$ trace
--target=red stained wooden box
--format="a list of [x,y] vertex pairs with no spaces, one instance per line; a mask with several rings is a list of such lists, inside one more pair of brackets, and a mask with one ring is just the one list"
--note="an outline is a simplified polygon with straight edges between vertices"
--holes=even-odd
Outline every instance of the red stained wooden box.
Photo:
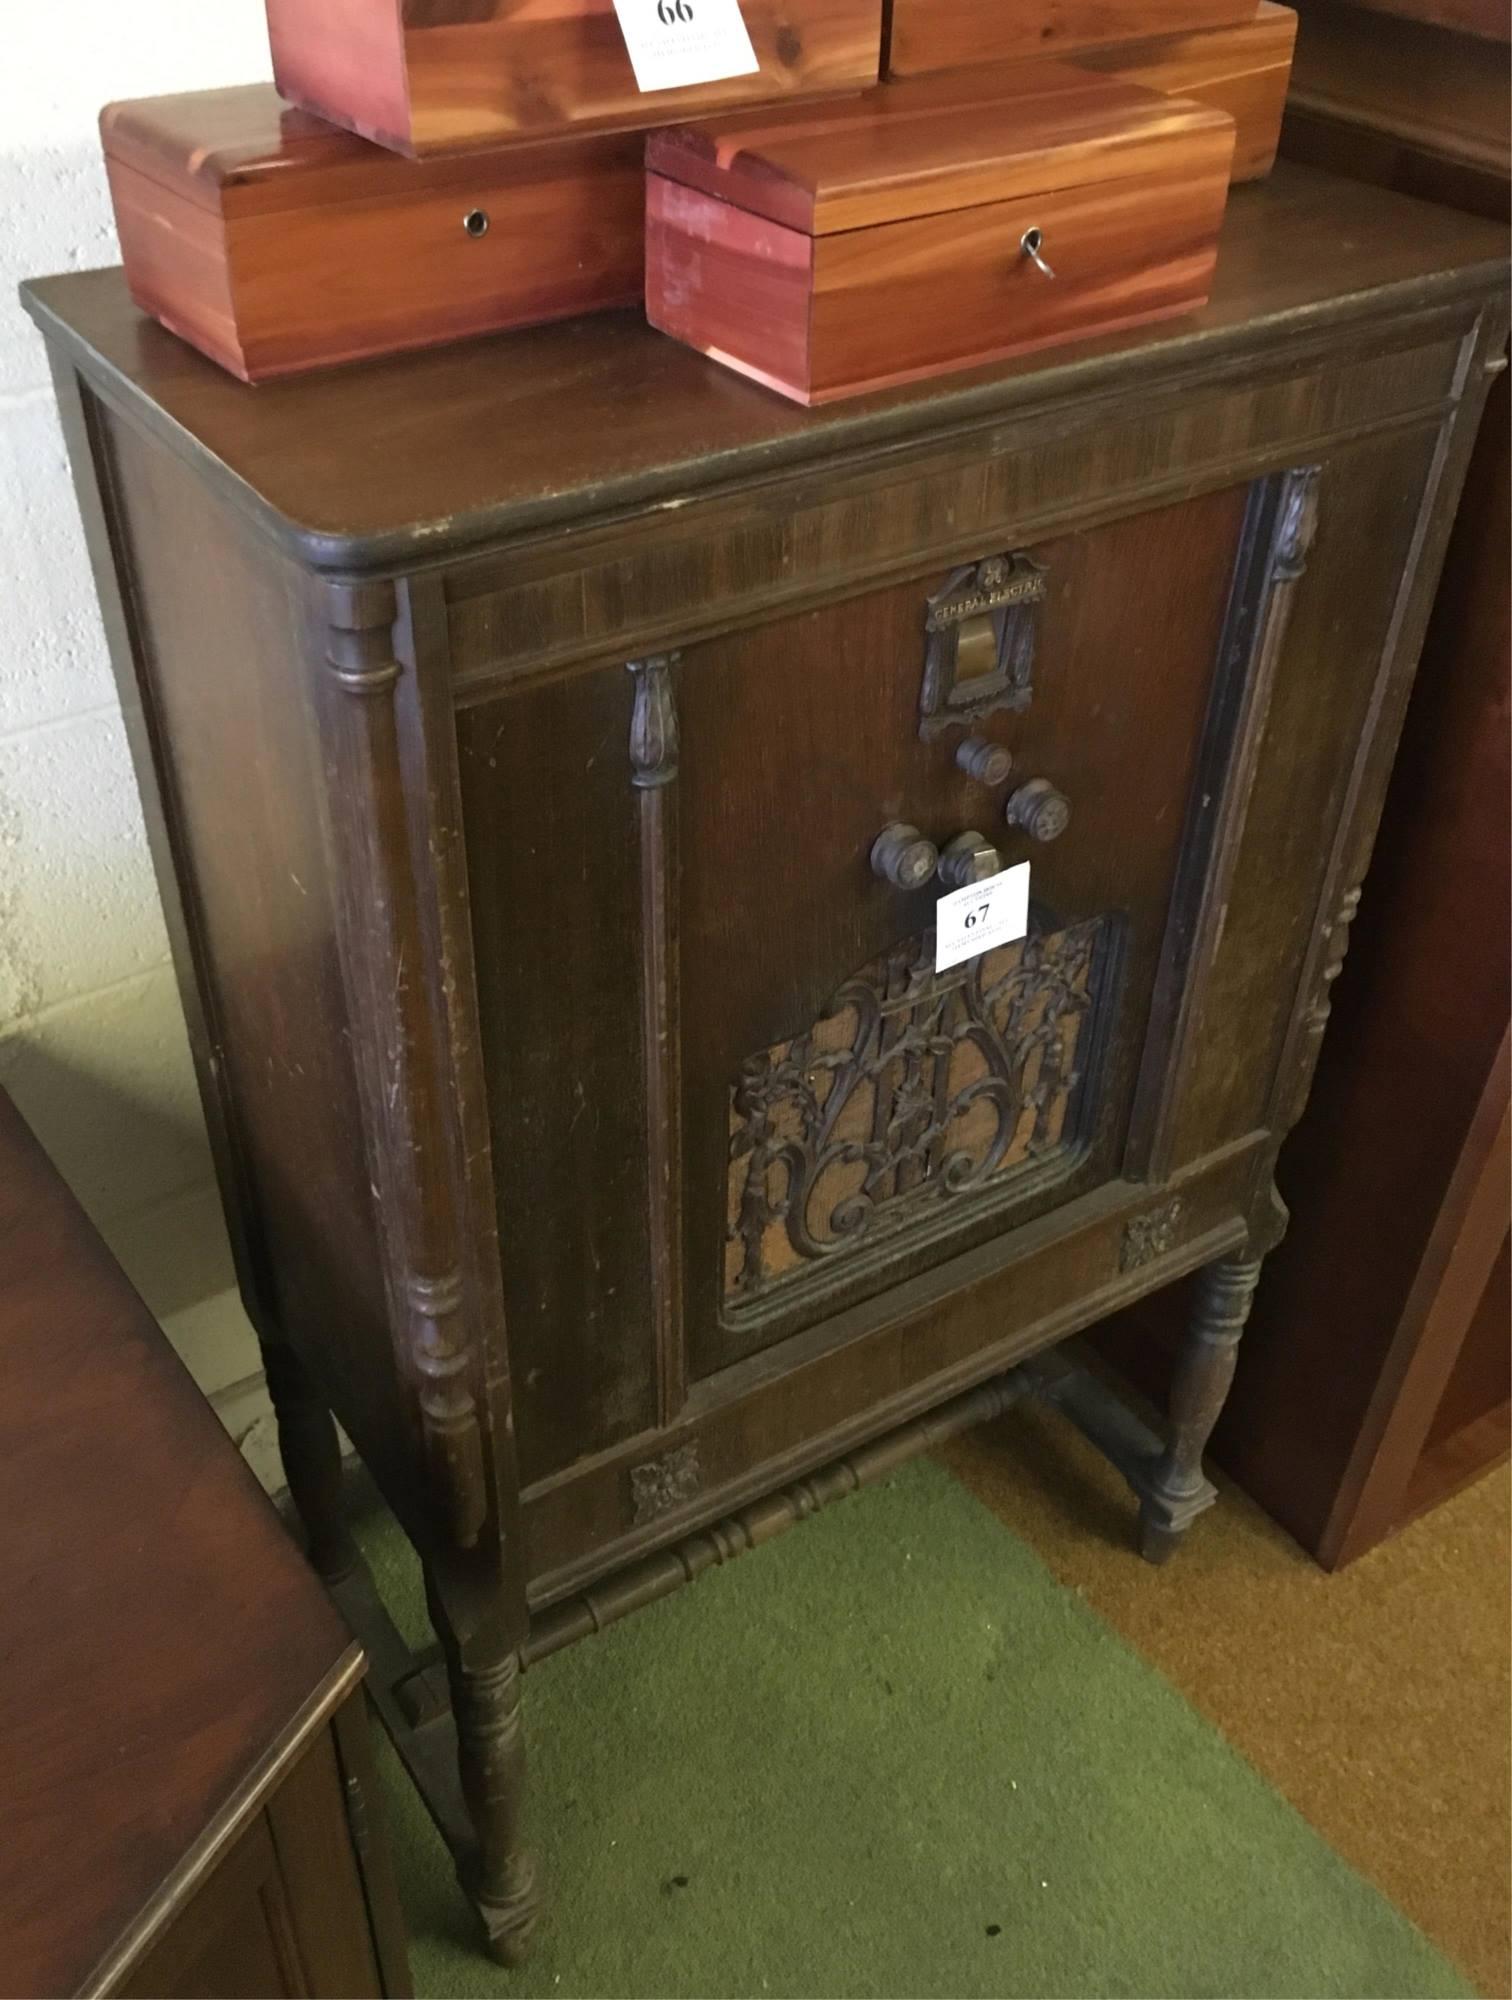
[[859,102],[656,132],[648,143],[646,301],[652,324],[797,401],[813,404],[1187,311],[1206,299],[1234,150],[1235,123],[1224,111],[1045,61],[995,73],[977,101],[930,85],[881,91]]
[[[1297,12],[1272,0],[1261,0],[1258,8],[1245,21],[1212,29],[1143,37],[1133,41],[1104,44],[1078,52],[1074,64],[1174,95],[1189,97],[1227,111],[1237,123],[1232,179],[1237,182],[1263,177],[1274,164],[1290,78],[1297,30]],[[959,73],[979,79],[977,70]]]
[[572,127],[657,123],[731,105],[862,88],[879,77],[882,32],[881,0],[741,0],[759,73],[671,91],[639,93],[612,0],[266,0],[276,80],[281,95],[387,147],[411,154],[548,134]]
[[100,122],[125,269],[135,302],[233,373],[251,381],[640,300],[643,256],[643,131],[580,135],[417,162],[389,153],[283,104],[267,84],[111,104]]
[[1080,50],[1111,42],[1218,28],[1248,21],[1254,14],[1254,0],[892,0],[886,67],[888,77],[901,78],[956,68],[1043,56],[1070,57]]

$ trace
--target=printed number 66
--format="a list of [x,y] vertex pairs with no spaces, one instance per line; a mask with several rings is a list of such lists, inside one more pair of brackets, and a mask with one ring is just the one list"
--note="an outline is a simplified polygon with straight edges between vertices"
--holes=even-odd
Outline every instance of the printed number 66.
[[678,23],[686,24],[693,19],[693,10],[688,0],[658,0],[656,14],[663,25],[668,26]]

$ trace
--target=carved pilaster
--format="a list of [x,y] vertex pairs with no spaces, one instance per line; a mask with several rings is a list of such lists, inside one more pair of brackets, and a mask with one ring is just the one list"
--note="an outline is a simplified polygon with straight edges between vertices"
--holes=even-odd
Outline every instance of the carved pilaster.
[[404,608],[391,582],[327,585],[323,592],[324,652],[338,696],[327,707],[333,757],[328,812],[341,889],[342,953],[352,1019],[352,1042],[363,1090],[369,1165],[389,1262],[388,1289],[400,1330],[405,1368],[416,1386],[420,1426],[439,1514],[450,1540],[462,1549],[475,1546],[488,1515],[484,1419],[477,1400],[478,1359],[473,1350],[461,1270],[458,1178],[450,1127],[454,1098],[446,1017],[428,979],[430,922],[427,901],[435,891],[422,815],[429,806],[406,795],[401,714],[407,639]]
[[1297,468],[1285,476],[1275,537],[1271,575],[1273,584],[1292,584],[1302,576],[1315,537],[1318,519],[1318,488],[1321,466]]
[[1130,1171],[1155,1183],[1165,1179],[1171,1169],[1180,1093],[1201,1040],[1206,992],[1227,919],[1283,643],[1318,525],[1321,468],[1313,464],[1256,480],[1250,492],[1215,669],[1214,687],[1172,893],[1172,917],[1159,971],[1152,1020],[1170,1022],[1170,1041],[1162,1059],[1148,1062],[1135,1106],[1129,1146]]
[[409,1279],[411,1358],[420,1382],[419,1405],[429,1454],[446,1496],[454,1538],[464,1548],[475,1542],[486,1515],[486,1484],[479,1414],[470,1384],[475,1360],[463,1312],[463,1286],[459,1270],[436,1277],[415,1276]]
[[1351,928],[1361,900],[1361,886],[1355,885],[1344,894],[1333,914],[1320,925],[1308,998],[1301,1009],[1285,1060],[1284,1086],[1277,1121],[1278,1132],[1289,1131],[1299,1120],[1309,1095],[1331,1013],[1333,988],[1342,971],[1348,950]]
[[670,653],[628,663],[634,686],[628,746],[632,785],[640,792],[642,968],[641,983],[646,1079],[650,1254],[657,1365],[658,1422],[662,1427],[676,1419],[686,1396],[686,1370],[682,1338],[681,1111],[678,942],[675,897],[678,827],[676,778],[680,743],[673,675],[678,656]]
[[627,664],[635,684],[629,745],[633,784],[640,789],[655,789],[668,784],[676,777],[679,748],[678,722],[671,673],[677,655],[659,655]]

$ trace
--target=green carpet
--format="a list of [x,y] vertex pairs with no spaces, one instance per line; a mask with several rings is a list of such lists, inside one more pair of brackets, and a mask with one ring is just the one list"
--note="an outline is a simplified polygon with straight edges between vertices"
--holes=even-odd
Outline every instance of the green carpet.
[[[482,1958],[444,1853],[385,1744],[383,1764],[419,1995],[1196,1996],[1389,1996],[1470,1995],[1474,1990],[1402,1915],[1344,1863],[1166,1682],[1137,1658],[946,1472],[927,1461],[532,1671],[524,1711],[532,1763],[530,1827],[549,1898],[531,1965],[511,1975]],[[396,1529],[383,1517],[363,1535],[383,1589],[405,1629],[419,1630],[420,1583]]]

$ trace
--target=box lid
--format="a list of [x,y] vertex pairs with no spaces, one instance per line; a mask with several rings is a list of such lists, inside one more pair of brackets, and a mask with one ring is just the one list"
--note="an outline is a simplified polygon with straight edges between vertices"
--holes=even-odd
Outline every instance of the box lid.
[[269,83],[114,102],[100,112],[100,130],[106,156],[220,215],[244,215],[480,184],[480,178],[526,177],[570,153],[588,163],[596,147],[607,155],[632,143],[623,133],[644,129],[644,120],[614,128],[429,156],[422,161],[392,153],[284,102]]
[[960,75],[884,85],[857,98],[672,127],[652,134],[647,147],[648,169],[806,234],[822,235],[1156,171],[1182,141],[1234,127],[1227,113],[1053,61],[995,66],[979,78]]

